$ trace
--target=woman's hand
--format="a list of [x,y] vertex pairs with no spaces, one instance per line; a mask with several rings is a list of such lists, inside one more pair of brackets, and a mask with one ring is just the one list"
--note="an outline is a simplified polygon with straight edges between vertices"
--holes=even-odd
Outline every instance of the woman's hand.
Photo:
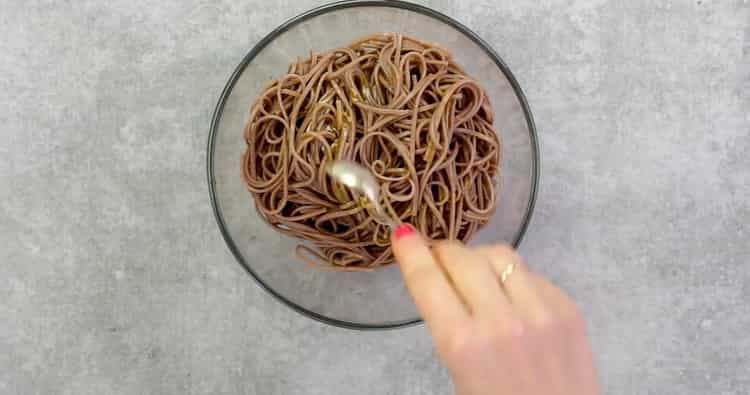
[[[499,245],[470,248],[458,242],[438,242],[429,247],[411,225],[403,224],[393,234],[393,248],[409,290],[432,335],[438,352],[451,373],[457,393],[463,395],[495,394],[508,395],[594,395],[599,393],[594,366],[582,316],[572,300],[562,291],[529,269],[511,247]],[[506,281],[501,282],[504,272]]]

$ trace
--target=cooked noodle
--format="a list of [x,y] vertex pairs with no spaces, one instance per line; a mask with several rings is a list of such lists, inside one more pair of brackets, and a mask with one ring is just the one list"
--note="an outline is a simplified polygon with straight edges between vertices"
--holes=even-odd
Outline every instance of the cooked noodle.
[[433,44],[397,34],[379,34],[363,38],[345,47],[318,54],[292,64],[287,74],[267,87],[253,105],[244,133],[247,146],[242,165],[243,176],[260,216],[281,233],[307,240],[311,244],[298,246],[297,255],[305,262],[322,268],[344,270],[369,270],[393,262],[388,226],[378,222],[368,201],[327,177],[324,164],[336,159],[351,159],[369,168],[381,184],[381,204],[392,217],[413,224],[428,238],[467,240],[491,218],[496,205],[501,149],[501,143],[493,127],[493,112],[483,88],[458,66],[447,51]]

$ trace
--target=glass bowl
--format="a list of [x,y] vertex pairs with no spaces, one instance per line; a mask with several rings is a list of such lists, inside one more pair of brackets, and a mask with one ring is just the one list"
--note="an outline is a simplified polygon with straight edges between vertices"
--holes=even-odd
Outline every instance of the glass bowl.
[[241,157],[246,147],[243,137],[243,128],[249,115],[249,107],[269,81],[284,75],[289,64],[299,56],[308,56],[311,50],[322,51],[343,46],[363,36],[384,32],[396,32],[437,43],[451,51],[458,63],[485,88],[495,112],[495,126],[503,142],[502,186],[497,210],[489,224],[473,237],[471,243],[505,242],[518,247],[528,225],[535,201],[539,168],[539,157],[536,134],[530,110],[520,87],[508,68],[493,49],[473,32],[453,19],[423,6],[396,1],[346,1],[327,5],[311,10],[284,23],[261,40],[245,57],[230,77],[218,101],[210,128],[207,163],[210,198],[218,225],[227,244],[241,266],[265,289],[280,301],[306,316],[329,324],[356,329],[384,329],[408,326],[422,321],[401,279],[398,266],[390,265],[370,273],[327,271],[313,268],[297,260],[293,252],[300,240],[281,235],[265,224],[255,211],[253,200],[241,176]]

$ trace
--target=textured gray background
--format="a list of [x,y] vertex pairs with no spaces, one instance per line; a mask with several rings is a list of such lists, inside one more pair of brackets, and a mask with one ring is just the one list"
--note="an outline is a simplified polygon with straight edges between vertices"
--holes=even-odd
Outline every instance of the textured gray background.
[[[233,260],[220,237],[209,208],[204,171],[207,130],[212,109],[230,72],[250,47],[279,23],[321,1],[281,1],[274,5],[260,1],[0,1],[0,394],[449,394],[449,377],[439,364],[424,327],[379,333],[363,333],[324,326],[290,311],[257,287]],[[747,394],[750,387],[750,228],[750,6],[747,1],[552,1],[530,2],[482,0],[459,6],[457,1],[433,1],[428,4],[460,20],[489,41],[513,69],[528,96],[539,128],[543,165],[538,208],[522,250],[529,261],[576,297],[588,317],[602,378],[607,394]]]

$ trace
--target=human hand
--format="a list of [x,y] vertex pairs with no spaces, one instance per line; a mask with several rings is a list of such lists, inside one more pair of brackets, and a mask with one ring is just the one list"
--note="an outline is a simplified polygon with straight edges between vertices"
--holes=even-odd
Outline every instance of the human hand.
[[[452,376],[457,394],[465,395],[598,395],[599,391],[589,343],[586,334],[585,323],[577,307],[565,293],[529,269],[512,248],[501,245],[495,245],[470,248],[458,242],[444,241],[433,243],[430,249],[421,235],[407,223],[396,228],[393,237],[393,249],[408,288],[433,337],[438,352]],[[502,284],[500,279],[505,271],[507,276]]]

